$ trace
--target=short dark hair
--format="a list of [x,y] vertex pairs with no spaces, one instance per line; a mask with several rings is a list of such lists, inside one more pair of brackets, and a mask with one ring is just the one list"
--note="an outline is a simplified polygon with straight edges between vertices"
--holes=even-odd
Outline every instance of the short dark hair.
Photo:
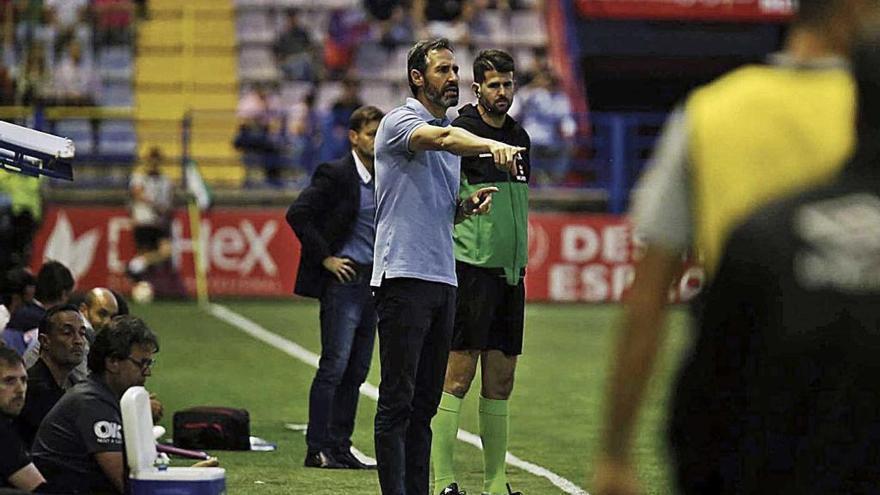
[[429,51],[446,49],[454,53],[454,49],[450,41],[446,38],[435,38],[433,39],[418,41],[408,52],[407,69],[407,79],[413,96],[417,96],[418,88],[415,84],[411,76],[411,72],[414,68],[424,75],[427,71],[428,57]]
[[107,326],[98,332],[88,354],[88,368],[93,373],[99,374],[104,372],[106,368],[106,358],[124,359],[130,355],[133,345],[152,345],[157,353],[159,349],[158,338],[141,318],[129,315],[114,317]]
[[64,304],[50,308],[44,315],[40,321],[38,328],[39,334],[49,334],[54,328],[51,320],[59,313],[71,311],[79,313],[78,308],[72,304]]
[[352,114],[349,121],[349,129],[358,132],[367,124],[373,122],[378,122],[384,117],[384,113],[378,108],[374,106],[362,106],[355,110]]
[[833,12],[841,4],[841,0],[799,0],[795,19],[794,23],[798,25],[820,25],[829,17],[829,13]]
[[[863,142],[871,141],[871,149],[877,149],[876,139],[880,132],[880,65],[880,27],[874,26],[860,32],[852,54],[852,72],[857,85],[858,105],[857,109],[860,147],[868,143]],[[871,166],[875,167],[873,160]]]
[[515,72],[515,64],[511,55],[503,50],[493,49],[487,49],[479,52],[473,63],[473,78],[475,83],[482,83],[485,79],[485,73],[493,70],[500,73]]
[[0,346],[0,364],[9,367],[13,367],[19,364],[24,365],[25,364],[22,356],[17,353],[14,349],[4,346]]
[[41,268],[36,279],[36,288],[35,297],[41,302],[50,302],[59,300],[62,296],[64,291],[71,291],[74,286],[74,279],[69,269],[64,265],[57,261],[47,261]]
[[130,310],[127,302],[123,295],[117,291],[113,289],[109,289],[115,298],[117,303],[118,310],[116,316],[122,316],[130,314]]
[[0,280],[0,304],[6,305],[11,304],[12,296],[17,295],[22,295],[28,286],[36,286],[36,279],[32,273],[27,269],[23,267],[16,267],[6,271],[2,280]]

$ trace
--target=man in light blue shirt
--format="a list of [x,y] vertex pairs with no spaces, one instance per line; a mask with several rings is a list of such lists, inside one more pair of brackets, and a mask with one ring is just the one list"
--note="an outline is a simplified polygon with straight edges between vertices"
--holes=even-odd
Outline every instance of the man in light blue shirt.
[[[418,42],[409,52],[407,66],[409,83],[413,96],[404,105],[390,111],[380,123],[375,142],[376,199],[376,237],[371,285],[375,288],[380,346],[381,380],[375,426],[375,440],[380,482],[383,495],[428,494],[428,470],[431,440],[430,422],[440,401],[451,340],[457,286],[452,236],[454,220],[488,211],[494,187],[480,189],[464,200],[459,200],[460,156],[491,155],[499,168],[510,170],[521,148],[479,137],[461,128],[450,127],[445,111],[458,103],[458,68],[451,45],[445,38]],[[444,494],[459,494],[455,485],[444,489]]]

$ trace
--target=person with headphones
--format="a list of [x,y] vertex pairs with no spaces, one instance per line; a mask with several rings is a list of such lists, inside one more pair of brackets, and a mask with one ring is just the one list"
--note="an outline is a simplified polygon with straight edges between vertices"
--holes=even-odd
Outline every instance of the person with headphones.
[[447,366],[443,393],[438,411],[432,422],[433,439],[431,456],[434,470],[435,492],[445,494],[459,493],[453,468],[453,454],[462,401],[474,378],[478,361],[482,367],[482,381],[479,411],[479,427],[484,449],[484,483],[482,492],[491,495],[508,494],[505,462],[508,440],[508,399],[512,390],[517,359],[522,350],[525,298],[523,281],[528,251],[528,185],[530,174],[530,138],[524,129],[508,114],[514,98],[514,59],[502,50],[484,50],[479,53],[473,64],[473,89],[478,103],[463,106],[452,124],[479,136],[523,148],[513,170],[507,171],[495,167],[491,158],[477,156],[461,158],[461,197],[466,198],[479,188],[493,186],[498,189],[493,200],[495,207],[485,215],[469,217],[454,227],[454,248],[459,285],[452,344]]

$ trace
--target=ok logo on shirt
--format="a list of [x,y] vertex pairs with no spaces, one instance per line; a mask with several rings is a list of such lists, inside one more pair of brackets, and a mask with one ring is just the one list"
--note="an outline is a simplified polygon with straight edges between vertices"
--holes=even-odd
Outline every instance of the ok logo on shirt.
[[94,424],[93,428],[97,442],[102,444],[113,443],[121,443],[123,438],[122,435],[122,426],[116,422],[104,421],[99,421]]

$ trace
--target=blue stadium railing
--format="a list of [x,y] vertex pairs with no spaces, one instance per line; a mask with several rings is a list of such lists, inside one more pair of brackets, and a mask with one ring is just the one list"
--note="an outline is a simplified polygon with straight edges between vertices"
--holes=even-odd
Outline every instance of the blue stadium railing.
[[667,115],[660,113],[615,113],[593,112],[587,117],[591,127],[590,134],[579,139],[578,148],[587,151],[587,156],[576,161],[574,166],[586,170],[592,175],[594,187],[602,188],[607,192],[608,202],[607,210],[612,213],[622,213],[627,209],[630,191],[646,165]]
[[[612,213],[624,213],[628,205],[630,192],[647,162],[666,117],[663,113],[593,112],[579,120],[589,122],[589,132],[582,132],[577,139],[571,170],[585,177],[578,187],[602,192],[607,201],[606,210]],[[96,128],[99,134],[70,135],[77,143],[77,160],[100,164],[113,163],[130,166],[136,162],[136,142],[130,109],[119,108],[87,109],[78,108],[29,110],[23,107],[0,108],[0,119],[40,128],[52,132]],[[91,186],[101,187],[99,174]],[[118,185],[108,182],[103,186],[110,187]],[[94,122],[98,127],[89,126]]]

